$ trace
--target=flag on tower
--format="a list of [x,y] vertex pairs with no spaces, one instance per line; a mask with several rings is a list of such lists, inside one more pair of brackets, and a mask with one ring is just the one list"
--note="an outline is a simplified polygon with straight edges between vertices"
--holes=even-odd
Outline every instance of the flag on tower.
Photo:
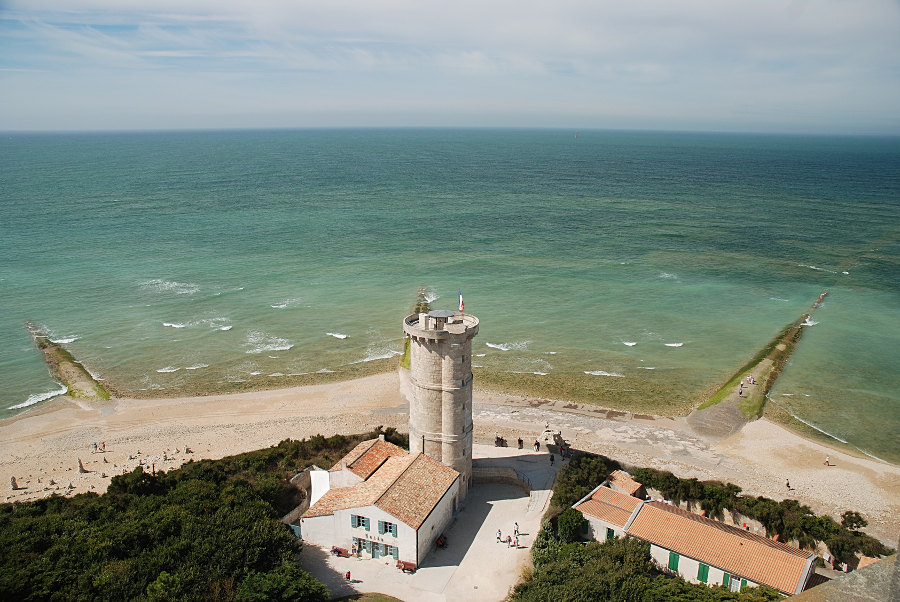
[[459,291],[459,311],[462,313],[464,310],[464,306],[463,297],[461,291]]

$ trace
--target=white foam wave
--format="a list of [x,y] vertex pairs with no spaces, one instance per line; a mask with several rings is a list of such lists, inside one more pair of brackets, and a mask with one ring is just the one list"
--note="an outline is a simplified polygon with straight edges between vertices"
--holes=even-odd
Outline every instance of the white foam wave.
[[585,371],[584,373],[588,375],[598,376],[619,377],[621,378],[625,376],[619,373],[602,371],[603,370],[597,370],[595,371]]
[[439,295],[430,289],[426,290],[424,298],[427,303],[432,303],[441,297]]
[[253,371],[249,373],[249,374],[253,376],[261,375],[263,373],[260,371]]
[[201,363],[199,364],[193,365],[185,368],[185,370],[195,370],[205,368],[210,366],[207,364]]
[[219,330],[222,331],[228,331],[232,329],[234,327],[231,325],[226,325],[228,326],[223,326],[219,327]]
[[519,341],[521,342],[502,343],[498,344],[486,342],[486,346],[503,351],[518,350],[526,350],[530,341]]
[[631,341],[623,341],[623,344],[627,346],[632,347],[637,345],[637,342]]
[[844,275],[848,275],[851,273],[848,271],[842,271],[841,273]]
[[535,371],[511,371],[508,373],[517,374],[524,374],[543,375],[547,375],[548,373],[549,372]]
[[247,341],[243,345],[247,348],[246,353],[251,354],[259,354],[264,352],[277,351],[283,351],[291,349],[293,345],[289,340],[258,331],[252,331],[248,333]]
[[49,339],[51,343],[58,344],[68,344],[73,342],[79,339],[79,336],[73,336],[57,339]]
[[163,326],[168,327],[170,327],[178,329],[184,328],[188,325],[183,323],[177,323],[165,322],[164,321]]
[[485,353],[481,353],[479,354],[475,354],[475,357],[485,357],[486,355]]
[[798,264],[797,263],[798,267],[803,267],[811,269],[818,271],[824,271],[829,273],[836,274],[837,272],[835,271],[812,265],[804,264]]
[[677,279],[678,277],[676,274],[663,272],[659,274],[659,278],[666,279]]
[[769,297],[769,300],[781,302],[786,302],[789,300],[787,299],[776,297]]
[[8,407],[7,409],[11,410],[24,408],[55,397],[66,394],[69,390],[63,385],[59,385],[59,388],[43,393],[30,395],[24,402]]
[[167,281],[160,279],[151,279],[139,283],[139,287],[157,292],[172,292],[181,295],[191,295],[199,291],[199,285],[192,283],[184,283],[172,281]]
[[349,336],[346,334],[339,333],[333,332],[326,332],[326,335],[331,336],[338,339],[345,339]]
[[641,369],[650,370],[655,370],[656,368],[657,367],[647,366],[640,366],[637,368]]
[[283,377],[284,375],[284,373],[279,372],[275,372],[268,375],[270,377]]
[[315,373],[320,374],[326,374],[333,373],[336,371],[330,369],[322,368]]
[[783,393],[780,395],[785,396],[792,396],[795,394],[791,393]]
[[822,433],[829,437],[834,439],[840,442],[846,444],[850,445],[846,440],[826,431],[799,417],[789,412],[793,418]]
[[807,315],[807,318],[801,324],[801,326],[813,326],[819,324],[819,322],[813,320],[809,317]]
[[282,309],[295,306],[302,301],[298,298],[290,298],[278,303],[270,305],[273,309]]
[[392,350],[387,350],[389,351],[371,353],[364,358],[363,359],[350,362],[351,365],[356,364],[385,359],[398,355],[402,355],[402,353],[398,351]]
[[678,342],[676,343],[665,343],[665,346],[676,348],[681,347],[685,344],[682,342]]
[[179,369],[178,367],[168,366],[167,367],[161,368],[156,370],[156,372],[161,373],[173,373],[178,371]]

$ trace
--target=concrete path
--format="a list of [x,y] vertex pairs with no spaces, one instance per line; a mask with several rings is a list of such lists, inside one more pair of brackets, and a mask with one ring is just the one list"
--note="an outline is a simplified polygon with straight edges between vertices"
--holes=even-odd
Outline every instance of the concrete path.
[[[300,565],[329,588],[333,598],[363,592],[379,592],[410,602],[478,601],[493,602],[503,600],[520,579],[522,568],[530,562],[530,548],[539,529],[553,481],[561,463],[558,458],[551,468],[548,454],[522,450],[475,445],[472,453],[475,458],[513,467],[543,489],[535,490],[543,501],[532,508],[534,499],[518,486],[493,483],[479,483],[470,490],[462,510],[447,530],[448,544],[445,549],[433,549],[415,574],[406,574],[395,568],[393,559],[342,558],[332,556],[325,550],[305,543],[300,554]],[[504,543],[497,543],[497,531],[501,530],[503,536],[512,535],[514,522],[519,522],[519,548],[510,548]],[[352,573],[350,583],[343,577],[348,570]]]

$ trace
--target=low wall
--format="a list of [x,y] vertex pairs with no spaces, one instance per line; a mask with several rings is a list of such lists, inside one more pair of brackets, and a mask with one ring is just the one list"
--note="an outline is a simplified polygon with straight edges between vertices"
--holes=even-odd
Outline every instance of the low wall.
[[478,459],[473,462],[472,475],[473,483],[477,484],[482,483],[499,483],[512,485],[520,487],[524,490],[526,494],[531,494],[531,486],[526,476],[521,474],[512,467],[504,466],[489,466],[479,465]]

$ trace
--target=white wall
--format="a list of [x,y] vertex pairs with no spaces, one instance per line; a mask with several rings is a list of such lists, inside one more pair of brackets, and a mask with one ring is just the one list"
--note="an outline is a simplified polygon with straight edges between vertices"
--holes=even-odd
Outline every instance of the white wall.
[[[679,555],[678,574],[686,580],[695,583],[701,583],[698,579],[698,574],[700,562],[692,558],[683,555]],[[651,555],[654,561],[663,569],[667,569],[669,561],[669,550],[651,543]],[[709,564],[710,567],[706,584],[711,586],[722,585],[725,571]],[[757,586],[757,583],[747,580],[747,586]],[[732,579],[743,579],[738,575],[732,574]]]
[[[338,538],[345,544],[336,544],[348,549],[352,548],[352,541],[354,537],[397,547],[399,552],[398,559],[416,563],[416,533],[412,528],[386,512],[375,506],[367,506],[352,509],[342,510],[335,512],[334,519]],[[396,524],[398,528],[397,537],[389,533],[379,534],[378,525],[379,520]],[[351,528],[351,515],[363,516],[369,519],[369,531],[362,527]],[[362,557],[370,557],[365,552]]]
[[597,541],[602,542],[606,541],[606,528],[612,528],[616,537],[623,537],[625,533],[624,529],[614,524],[607,522],[595,517],[582,513],[588,523],[588,527],[589,537]]
[[438,503],[419,529],[418,534],[418,557],[415,562],[420,565],[433,546],[436,540],[446,529],[453,517],[453,501],[458,500],[459,490],[459,478],[457,478]]

